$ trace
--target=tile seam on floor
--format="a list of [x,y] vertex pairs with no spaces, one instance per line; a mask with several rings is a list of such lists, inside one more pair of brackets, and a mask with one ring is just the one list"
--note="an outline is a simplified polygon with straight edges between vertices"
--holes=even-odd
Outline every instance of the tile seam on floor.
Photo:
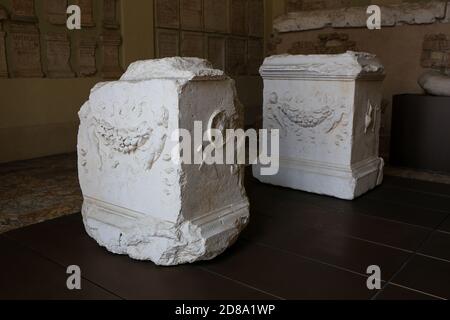
[[[435,225],[432,227],[427,227],[417,224],[407,222],[398,220],[391,219],[384,217],[371,214],[367,213],[363,208],[362,211],[364,212],[353,213],[349,213],[344,210],[346,209],[336,209],[337,212],[349,215],[350,214],[360,215],[373,218],[376,219],[393,223],[405,225],[418,228],[427,229],[433,229],[437,226]],[[428,211],[432,211],[438,213],[445,214],[449,215],[449,211],[434,209],[428,208],[424,208],[419,206],[407,204],[399,202],[395,202],[387,200],[382,200],[382,201],[393,204],[398,204],[406,207],[410,207],[423,209]],[[373,200],[379,200],[381,199],[371,198],[373,197],[368,197],[368,199]]]
[[[370,240],[355,236],[346,234],[342,232],[338,232],[333,230],[327,230],[319,228],[314,226],[310,226],[305,224],[301,224],[302,227],[312,229],[316,231],[328,233],[341,236],[348,238],[362,241],[368,243],[385,247],[402,251],[406,253],[411,253],[415,251],[398,247],[371,240]],[[275,217],[266,214],[260,211],[254,210],[256,211],[263,216],[268,218],[275,219]],[[435,229],[421,227],[419,226],[421,228],[429,232],[433,232],[434,230]]]
[[[60,267],[64,270],[65,269],[67,269],[67,266],[45,255],[41,252],[18,240],[6,235],[0,235],[0,237],[4,237],[22,247],[27,250],[52,263]],[[88,278],[84,276],[80,277],[85,280],[91,284],[118,298],[122,300],[127,300],[123,297],[122,297],[116,293],[108,289]]]
[[405,289],[415,292],[431,297],[436,298],[440,300],[448,300],[444,298],[439,296],[424,292],[424,291],[419,290],[415,289],[402,285],[394,283],[390,283],[391,286],[399,287]]
[[[440,233],[444,233],[445,234],[450,235],[450,231],[443,230],[441,229],[436,229],[438,230],[434,230],[440,232]],[[450,217],[450,216],[448,217],[449,219]]]
[[375,197],[369,193],[365,195],[368,199],[379,201],[382,201],[388,203],[406,206],[422,209],[432,211],[448,214],[450,213],[450,211],[448,210],[444,210],[435,208],[425,207],[419,205],[401,202],[390,200],[382,199]]
[[[427,191],[423,191],[406,187],[396,185],[392,185],[387,184],[383,185],[387,188],[397,189],[401,189],[407,191],[429,195],[441,197],[450,199],[450,194],[446,194],[437,192]],[[429,182],[432,183],[438,184],[440,183],[433,182]],[[412,179],[415,180],[417,179]]]
[[[361,196],[354,200],[362,199],[363,197],[367,197],[368,199],[381,201],[393,204],[401,205],[403,206],[423,209],[440,213],[450,214],[450,210],[446,210],[440,209],[435,208],[423,207],[419,205],[401,202],[391,200],[381,199],[375,197],[369,192]],[[319,205],[313,203],[312,206],[323,209],[330,210],[335,210],[340,212],[344,209],[337,209],[331,206],[325,205]],[[417,193],[421,193],[420,191],[412,190],[405,190],[410,191]],[[439,197],[441,195],[431,193],[427,195],[434,195]],[[399,188],[386,186],[388,188],[399,189],[403,188]],[[386,220],[398,222],[398,220],[394,220],[386,219]],[[372,217],[381,218],[376,216],[365,214],[365,215],[374,216]],[[402,223],[407,224],[409,223],[403,222],[399,222]],[[337,201],[341,199],[335,198]],[[295,190],[301,192],[305,191]],[[372,190],[377,190],[379,187],[375,189]],[[280,192],[282,191],[284,190],[280,190]],[[329,197],[332,198],[334,197]],[[443,197],[446,198],[448,197]],[[421,225],[416,225],[419,226]]]
[[196,267],[203,271],[219,277],[238,284],[240,285],[251,289],[262,293],[275,298],[279,300],[287,300],[274,294],[248,284],[238,280],[229,277],[222,274],[209,269],[208,267],[204,267],[198,266]]
[[[374,215],[364,212],[353,213],[349,213],[344,209],[336,209],[329,206],[323,206],[312,204],[311,205],[318,209],[324,210],[329,213],[332,213],[332,210],[340,214],[351,215],[359,215],[369,217],[371,218],[398,224],[405,225],[417,228],[425,229],[429,230],[429,229],[433,230],[436,226],[436,224],[431,227],[426,227],[418,224],[410,223],[398,220],[391,219],[379,216]],[[396,204],[401,204],[407,206],[413,207],[448,215],[450,214],[450,211],[446,211],[434,209],[429,209],[415,206],[411,205],[406,205],[402,203],[392,202],[384,200],[384,201]],[[258,209],[252,209],[258,212],[264,213]],[[378,200],[380,199],[370,198],[372,200]],[[263,215],[268,216],[267,213]]]
[[[284,249],[277,247],[271,245],[266,243],[252,240],[247,237],[243,237],[243,241],[244,240],[272,249],[280,251],[287,254],[291,254],[303,258],[322,264],[345,271],[353,273],[367,278],[369,276],[366,274],[360,273],[356,271],[327,262],[314,258],[308,256],[303,254],[297,253],[293,251]],[[413,251],[403,249],[384,245],[375,242],[371,242],[363,239],[354,238],[355,240],[359,240],[361,241],[370,243],[374,245],[381,246],[396,250],[401,251],[406,254],[412,254]],[[387,282],[387,280],[383,280],[381,281]],[[406,260],[408,258],[405,258],[405,262]]]
[[450,263],[450,260],[447,259],[434,256],[433,256],[426,254],[418,252],[417,255],[420,256],[435,260],[443,262]]
[[266,244],[260,242],[249,240],[243,240],[249,242],[250,242],[257,245],[281,252],[288,255],[293,255],[300,258],[329,267],[354,274],[360,276],[364,278],[368,278],[368,275],[342,267],[329,263],[297,253],[287,250],[286,250]]
[[426,244],[431,238],[433,234],[446,220],[450,215],[447,215],[436,227],[436,228],[429,233],[422,243],[410,256],[399,269],[387,282],[380,291],[376,294],[374,296],[371,300],[376,300],[376,299],[386,288],[389,284],[396,284],[394,280],[406,267],[412,260],[413,258],[419,254],[419,252]]

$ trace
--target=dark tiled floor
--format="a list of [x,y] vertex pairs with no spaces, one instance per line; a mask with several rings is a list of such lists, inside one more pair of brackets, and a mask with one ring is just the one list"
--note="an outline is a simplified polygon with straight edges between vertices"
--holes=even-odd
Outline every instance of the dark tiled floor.
[[[344,201],[258,183],[248,178],[247,188],[252,207],[252,221],[237,243],[225,253],[212,261],[171,268],[158,267],[148,262],[133,261],[127,257],[110,254],[85,234],[79,213],[69,216],[8,232],[0,236],[0,248],[2,255],[0,266],[0,298],[35,298],[178,299],[450,299],[450,191],[447,186],[404,179],[387,177],[383,186],[352,202]],[[66,267],[73,264],[81,266],[84,290],[75,292],[65,289]],[[367,268],[371,265],[380,265],[383,282],[382,290],[374,291],[367,290]]]

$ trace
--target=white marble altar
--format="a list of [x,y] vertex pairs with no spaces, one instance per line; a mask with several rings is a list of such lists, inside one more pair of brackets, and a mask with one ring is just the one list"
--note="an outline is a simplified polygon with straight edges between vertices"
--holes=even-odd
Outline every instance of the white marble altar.
[[264,129],[280,129],[280,170],[276,176],[262,176],[258,165],[254,166],[253,175],[262,182],[352,200],[378,185],[382,182],[384,161],[378,155],[381,106],[381,87],[384,76],[384,68],[373,54],[349,52],[338,55],[280,55],[267,58],[259,71],[264,79]]
[[167,58],[133,63],[119,81],[100,83],[92,89],[89,100],[83,106],[79,114],[81,121],[78,138],[79,176],[84,198],[83,211],[84,224],[89,235],[110,251],[119,254],[126,254],[135,259],[150,260],[159,265],[175,265],[214,258],[232,244],[249,220],[248,202],[243,185],[243,166],[178,164],[172,160],[173,150],[177,145],[171,134],[181,128],[193,131],[195,121],[202,121],[205,128],[212,115],[222,115],[215,118],[215,128],[238,128],[242,122],[242,109],[235,91],[234,82],[221,71],[213,69],[207,61],[195,58]]

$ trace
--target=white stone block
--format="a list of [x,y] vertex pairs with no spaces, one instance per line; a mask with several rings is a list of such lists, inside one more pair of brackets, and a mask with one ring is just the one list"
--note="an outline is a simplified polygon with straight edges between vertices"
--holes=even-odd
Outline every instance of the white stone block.
[[[322,29],[327,27],[340,28],[349,28],[362,27],[366,28],[368,16],[366,6],[360,7],[352,7],[322,10],[309,10],[289,13],[278,17],[274,20],[274,30],[280,33]],[[407,2],[395,4],[380,5],[381,15],[381,27],[387,27],[406,24],[410,25],[421,24],[444,23],[448,22],[448,11],[446,17],[446,7],[448,9],[448,4],[444,1],[433,1],[429,2],[419,2],[415,3]]]
[[264,129],[280,129],[280,172],[273,176],[264,176],[260,174],[259,166],[254,166],[253,175],[263,182],[321,194],[329,195],[344,199],[353,199],[380,184],[382,180],[384,162],[378,155],[381,108],[381,87],[384,76],[383,67],[372,54],[348,52],[340,55],[285,55],[273,56],[266,59],[260,71],[264,81]]
[[84,197],[83,210],[84,224],[89,235],[110,251],[119,254],[126,254],[135,259],[150,260],[160,265],[173,265],[214,258],[232,244],[249,219],[248,202],[243,185],[243,166],[176,164],[172,159],[172,150],[178,145],[171,137],[176,129],[188,129],[193,135],[194,121],[202,121],[205,127],[212,114],[221,114],[216,120],[215,127],[235,128],[240,126],[242,111],[235,91],[234,82],[220,71],[212,69],[206,60],[191,58],[167,58],[133,63],[119,81],[100,83],[92,89],[89,100],[82,108],[79,114],[81,122],[78,137],[79,177]]

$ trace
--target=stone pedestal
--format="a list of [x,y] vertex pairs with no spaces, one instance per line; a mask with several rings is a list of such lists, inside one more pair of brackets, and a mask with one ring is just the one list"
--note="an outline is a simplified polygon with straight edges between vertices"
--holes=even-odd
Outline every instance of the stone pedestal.
[[420,170],[450,173],[450,127],[447,120],[450,119],[450,97],[413,94],[394,95],[393,102],[392,125],[392,133],[390,159],[390,163],[394,166],[405,167]]
[[84,198],[83,215],[86,230],[98,243],[114,253],[126,254],[135,259],[150,260],[160,265],[173,265],[214,258],[232,244],[249,219],[248,202],[243,185],[243,166],[179,164],[172,157],[181,152],[177,139],[173,139],[174,130],[187,129],[194,136],[194,121],[201,121],[205,130],[211,118],[215,119],[214,128],[235,128],[240,126],[241,117],[240,105],[235,92],[234,82],[220,71],[212,69],[205,60],[193,58],[168,58],[133,63],[119,81],[98,84],[92,90],[89,99],[79,113],[81,121],[78,138],[79,176]]
[[353,199],[380,184],[383,176],[383,159],[378,157],[381,104],[381,86],[384,75],[382,66],[372,54],[348,52],[340,55],[287,55],[273,56],[266,59],[260,71],[264,81],[264,128],[280,130],[280,172],[274,176],[261,176],[258,166],[254,166],[254,176],[263,182],[336,197],[344,199]]

